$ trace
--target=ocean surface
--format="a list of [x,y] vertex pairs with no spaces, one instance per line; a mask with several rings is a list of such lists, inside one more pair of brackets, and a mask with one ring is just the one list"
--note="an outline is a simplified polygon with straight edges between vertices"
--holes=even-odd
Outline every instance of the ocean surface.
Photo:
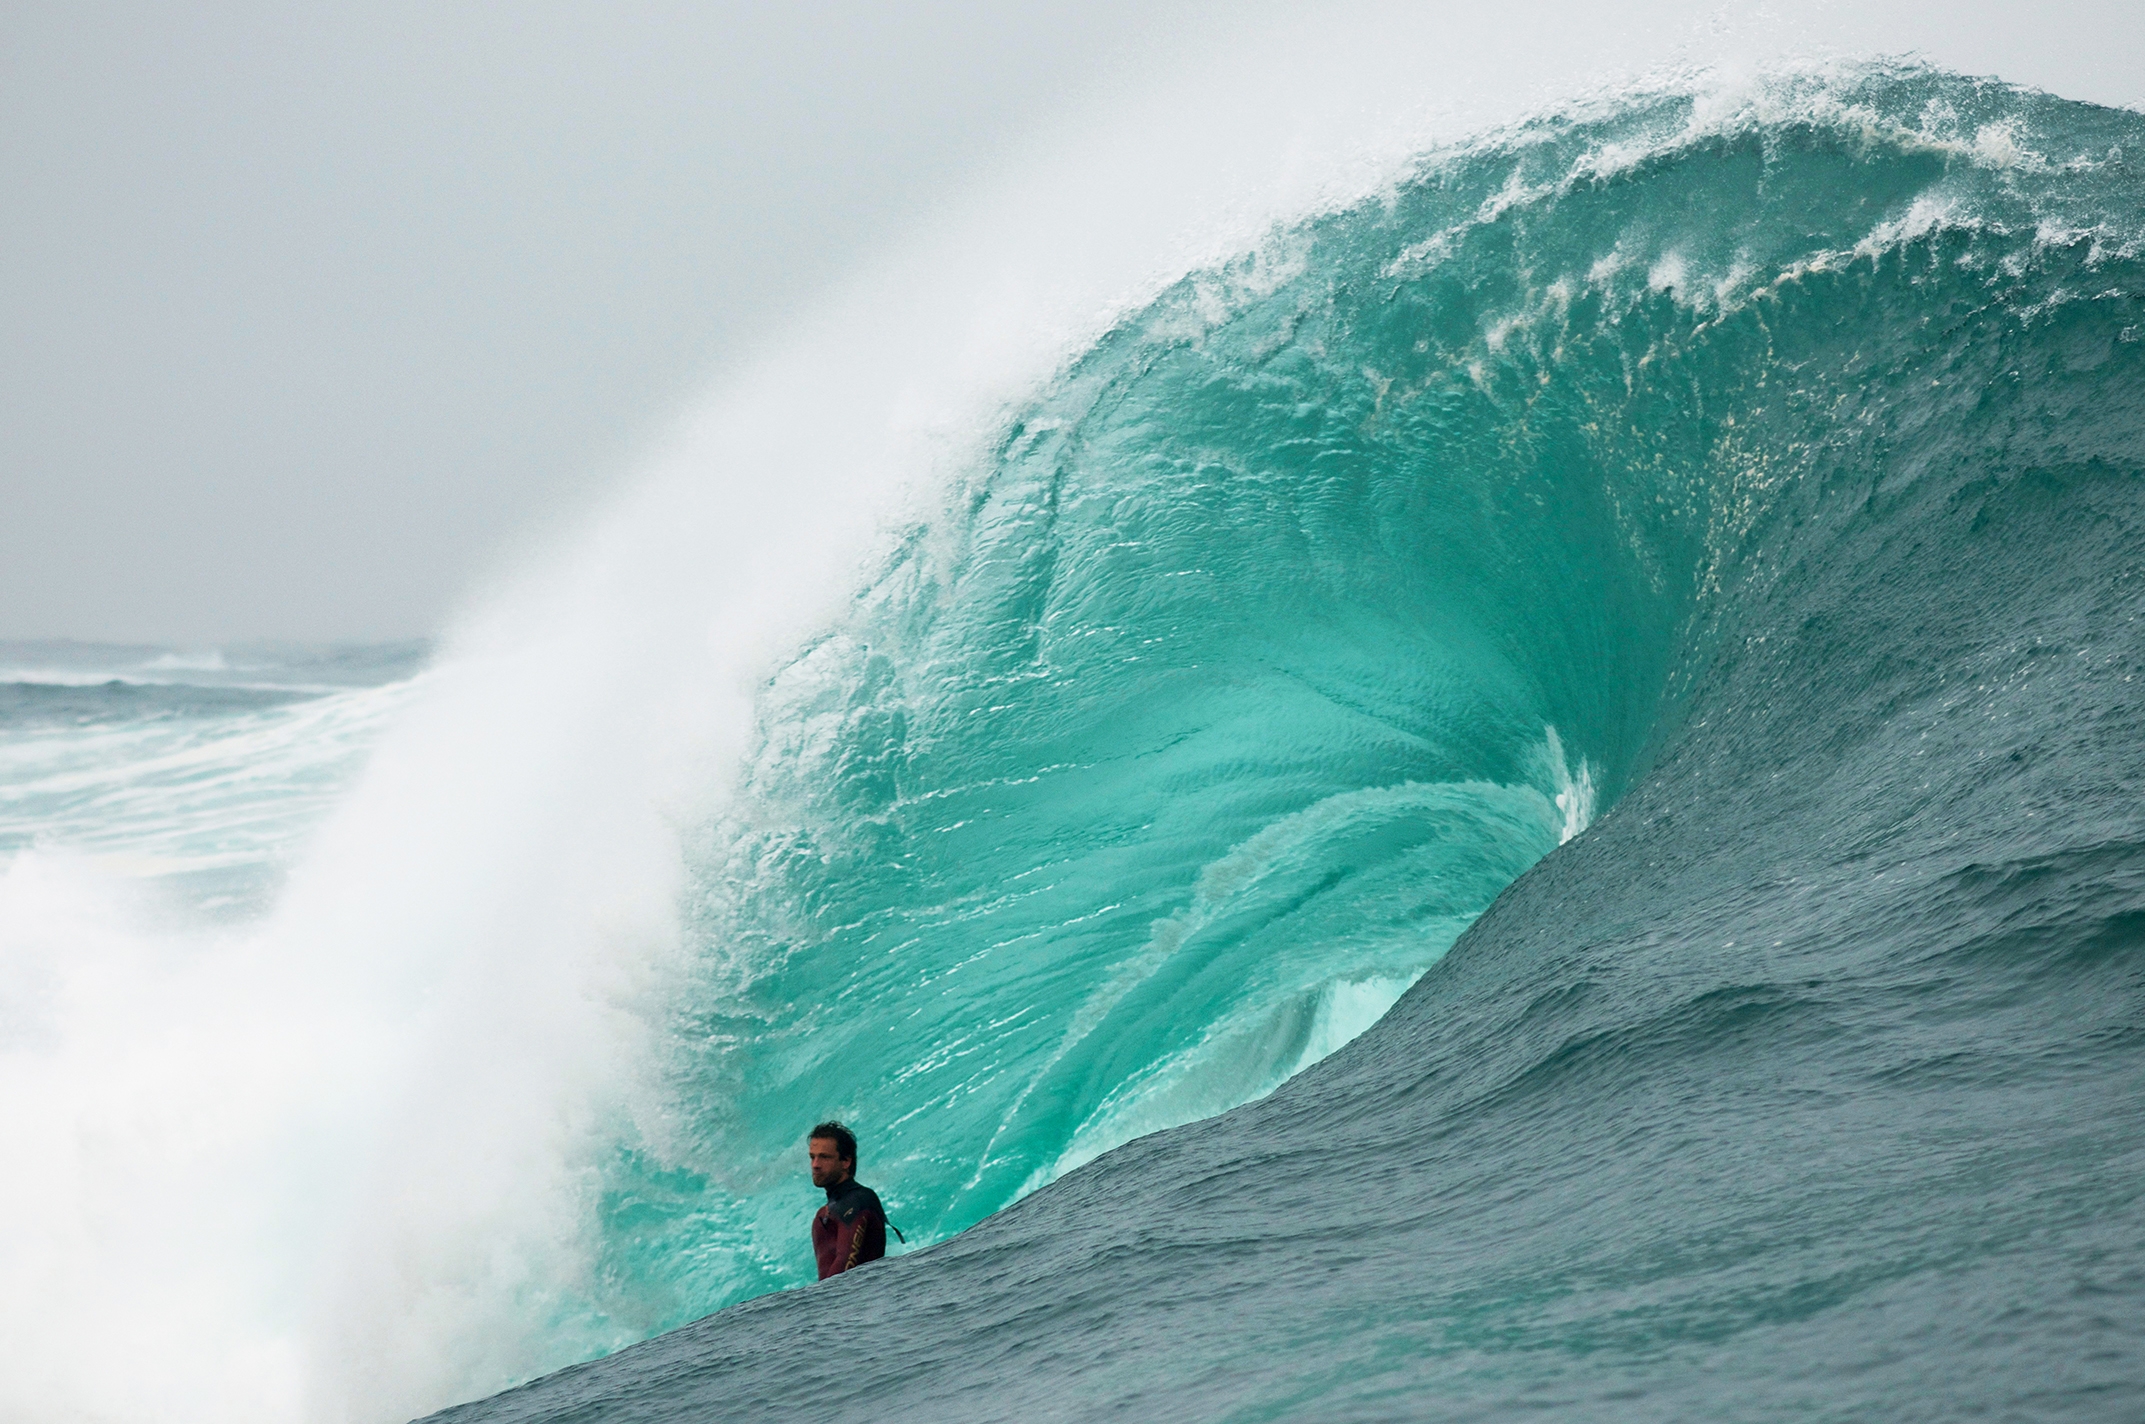
[[156,887],[170,902],[216,918],[256,916],[271,903],[291,854],[350,781],[405,683],[427,659],[424,643],[328,647],[274,644],[203,650],[51,640],[0,640],[0,867],[41,846]]
[[[1022,402],[835,614],[754,685],[752,729],[711,800],[679,800],[662,972],[584,994],[634,1025],[632,1091],[573,1100],[531,1252],[479,1231],[342,1258],[334,1309],[290,1285],[208,1302],[252,1319],[315,1311],[317,1366],[271,1364],[315,1417],[391,1419],[455,1403],[442,1421],[963,1420],[2134,1420],[2145,1417],[2145,700],[2145,117],[1906,66],[1870,64],[1663,86],[1579,104],[1423,157],[1377,194],[1297,221],[1125,315]],[[62,947],[0,960],[16,1086],[84,1061],[49,985],[66,980],[55,876],[123,881],[211,938],[305,921],[284,888],[398,719],[456,672],[421,649],[185,651],[0,646],[0,928]],[[861,1171],[910,1240],[885,1262],[813,1285],[801,1131],[834,1115],[863,1139]],[[480,979],[480,999],[524,994],[547,962],[533,951]],[[415,1150],[392,1163],[397,1191],[422,1199],[448,1160]],[[437,1086],[433,1142],[474,1129]],[[546,801],[550,761],[531,759],[512,794]],[[348,1327],[354,1298],[419,1302]],[[319,1236],[286,1211],[269,1236]]]

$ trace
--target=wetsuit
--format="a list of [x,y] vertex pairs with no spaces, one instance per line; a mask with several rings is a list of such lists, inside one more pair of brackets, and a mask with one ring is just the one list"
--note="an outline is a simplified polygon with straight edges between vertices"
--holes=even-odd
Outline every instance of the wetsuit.
[[884,1257],[886,1241],[886,1216],[876,1193],[851,1179],[827,1188],[827,1204],[818,1211],[812,1223],[812,1238],[821,1280],[863,1263]]

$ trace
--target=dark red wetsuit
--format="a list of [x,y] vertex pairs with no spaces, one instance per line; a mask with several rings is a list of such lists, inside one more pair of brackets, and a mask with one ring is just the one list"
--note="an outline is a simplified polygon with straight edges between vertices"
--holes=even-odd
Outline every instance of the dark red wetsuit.
[[812,1237],[820,1280],[885,1255],[887,1217],[875,1193],[852,1179],[826,1189],[828,1199],[812,1222]]

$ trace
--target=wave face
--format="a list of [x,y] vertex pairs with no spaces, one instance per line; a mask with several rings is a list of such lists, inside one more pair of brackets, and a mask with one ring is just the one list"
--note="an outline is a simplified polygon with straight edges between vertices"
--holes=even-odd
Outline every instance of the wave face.
[[2145,118],[1910,68],[1866,67],[1618,98],[1434,156],[1377,198],[1297,224],[1239,261],[1185,279],[1069,364],[829,631],[773,679],[735,809],[696,842],[692,926],[699,953],[667,1068],[675,1116],[625,1143],[602,1171],[600,1265],[556,1313],[584,1350],[807,1279],[799,1130],[830,1113],[858,1127],[874,1187],[926,1253],[746,1306],[444,1418],[648,1420],[862,1411],[877,1419],[2137,1418],[2145,1400],[2145,732],[2137,684],[2145,603]]

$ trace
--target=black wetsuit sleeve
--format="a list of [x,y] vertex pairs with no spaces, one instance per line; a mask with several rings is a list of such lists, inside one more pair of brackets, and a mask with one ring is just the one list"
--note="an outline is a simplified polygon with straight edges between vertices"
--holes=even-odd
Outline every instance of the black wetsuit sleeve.
[[846,1255],[841,1268],[845,1269],[884,1257],[886,1231],[883,1211],[875,1199],[860,1209],[850,1224]]

